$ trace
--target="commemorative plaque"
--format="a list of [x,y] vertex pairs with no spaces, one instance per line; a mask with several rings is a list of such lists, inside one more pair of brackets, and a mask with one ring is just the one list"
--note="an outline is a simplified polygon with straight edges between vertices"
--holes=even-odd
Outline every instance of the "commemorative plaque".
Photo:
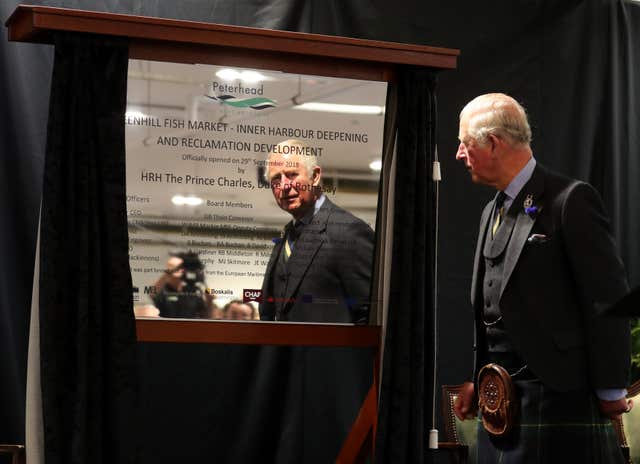
[[[261,319],[258,310],[264,276],[273,249],[283,237],[285,227],[293,218],[274,198],[272,179],[274,163],[296,166],[301,162],[319,165],[322,179],[315,191],[375,229],[381,159],[386,83],[217,66],[129,60],[127,111],[125,118],[127,174],[127,204],[135,315],[211,319]],[[345,251],[355,246],[344,236]],[[275,155],[283,155],[279,161],[269,161]],[[228,304],[242,302],[242,308]]]

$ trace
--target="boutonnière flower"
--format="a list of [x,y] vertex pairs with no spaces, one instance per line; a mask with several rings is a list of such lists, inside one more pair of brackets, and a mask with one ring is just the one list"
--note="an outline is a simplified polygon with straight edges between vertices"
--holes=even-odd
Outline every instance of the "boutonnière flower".
[[527,194],[523,204],[524,210],[527,215],[534,219],[537,215],[542,210],[541,206],[534,205],[533,195]]

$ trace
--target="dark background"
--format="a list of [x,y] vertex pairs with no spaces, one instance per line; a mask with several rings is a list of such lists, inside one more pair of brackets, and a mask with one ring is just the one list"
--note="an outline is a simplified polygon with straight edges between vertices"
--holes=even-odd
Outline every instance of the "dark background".
[[[438,147],[443,173],[440,212],[440,339],[439,384],[460,383],[471,369],[472,322],[468,295],[476,230],[481,208],[494,192],[471,184],[465,171],[454,159],[457,143],[457,115],[464,104],[476,95],[496,91],[511,94],[528,108],[533,131],[533,152],[538,161],[565,174],[591,182],[603,195],[632,286],[640,284],[640,244],[636,237],[640,229],[640,105],[640,3],[627,0],[555,1],[531,0],[461,1],[267,0],[189,0],[178,2],[155,0],[106,1],[58,1],[29,3],[113,12],[272,28],[448,47],[462,50],[457,70],[440,73],[438,85]],[[24,413],[29,314],[43,165],[53,47],[9,42],[4,38],[0,42],[0,145],[0,255],[4,269],[0,273],[0,442],[24,442]],[[6,20],[18,2],[0,0],[0,18]],[[142,355],[143,369],[158,375],[149,357]],[[195,373],[189,381],[205,383],[208,379]],[[206,400],[206,388],[199,388],[196,393]]]

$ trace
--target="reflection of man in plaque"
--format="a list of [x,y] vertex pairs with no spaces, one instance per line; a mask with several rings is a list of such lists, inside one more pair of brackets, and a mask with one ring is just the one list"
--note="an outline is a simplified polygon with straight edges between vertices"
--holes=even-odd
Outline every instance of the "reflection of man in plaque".
[[277,145],[269,157],[266,172],[275,199],[279,207],[291,215],[292,219],[285,227],[271,254],[262,287],[262,301],[259,310],[262,320],[363,323],[368,318],[374,237],[372,229],[364,222],[331,202],[322,191],[322,171],[315,156],[310,155],[305,145],[296,140],[288,140]]

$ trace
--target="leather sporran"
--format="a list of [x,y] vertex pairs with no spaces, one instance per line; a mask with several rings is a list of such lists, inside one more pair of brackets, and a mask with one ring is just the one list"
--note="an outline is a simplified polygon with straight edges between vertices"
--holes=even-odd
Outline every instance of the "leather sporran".
[[494,436],[499,437],[507,435],[513,428],[516,420],[518,405],[512,380],[508,372],[498,364],[491,363],[486,365],[480,370],[478,378],[478,405],[481,412],[483,426],[488,433]]

